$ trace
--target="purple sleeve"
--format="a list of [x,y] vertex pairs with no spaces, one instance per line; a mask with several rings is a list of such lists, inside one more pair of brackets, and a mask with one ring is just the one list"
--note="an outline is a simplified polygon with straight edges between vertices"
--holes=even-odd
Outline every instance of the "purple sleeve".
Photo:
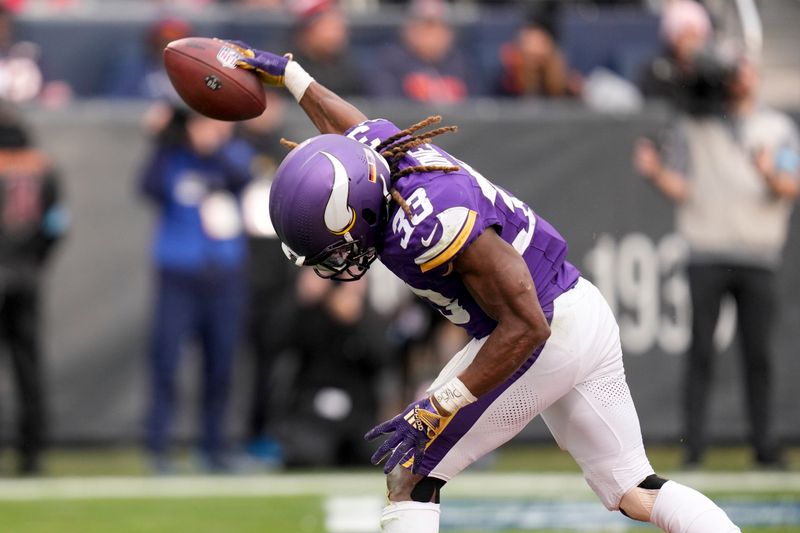
[[386,139],[398,133],[401,130],[391,122],[385,119],[376,119],[363,122],[349,129],[345,132],[345,136],[349,137],[371,147],[371,148],[376,149],[378,145]]
[[[404,257],[408,258],[407,267],[421,275],[429,275],[440,276],[448,274],[452,269],[453,262],[487,227],[499,225],[499,221],[482,203],[468,177],[462,174],[455,173],[447,175],[442,175],[411,191],[405,199],[412,214],[410,218],[401,209],[391,222],[390,231],[401,232],[408,235]],[[405,221],[401,220],[404,215]]]

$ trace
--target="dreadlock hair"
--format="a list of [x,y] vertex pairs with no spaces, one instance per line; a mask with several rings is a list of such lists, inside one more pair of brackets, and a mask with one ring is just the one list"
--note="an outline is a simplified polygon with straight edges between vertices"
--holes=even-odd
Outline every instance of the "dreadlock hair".
[[280,138],[280,144],[291,150],[298,146],[298,143],[284,138]]
[[416,173],[440,171],[444,173],[458,171],[461,167],[448,165],[416,165],[400,170],[399,166],[408,151],[421,145],[429,143],[433,137],[449,132],[454,132],[459,129],[455,125],[441,127],[425,132],[415,133],[433,124],[441,122],[442,116],[434,115],[414,124],[383,141],[376,149],[388,162],[390,170],[389,184],[391,196],[409,217],[413,215],[406,201],[394,186],[399,179],[410,174]]
[[[429,143],[433,137],[449,132],[456,132],[459,128],[454,125],[440,127],[429,131],[416,134],[415,133],[433,124],[439,123],[443,118],[439,115],[433,115],[411,126],[384,140],[376,149],[388,162],[390,169],[389,184],[391,197],[403,210],[409,217],[414,216],[406,201],[394,186],[395,182],[405,176],[416,173],[440,171],[446,173],[460,170],[460,166],[442,165],[419,165],[408,167],[404,169],[399,169],[400,163],[408,151],[421,145]],[[299,144],[281,137],[280,143],[291,150]]]

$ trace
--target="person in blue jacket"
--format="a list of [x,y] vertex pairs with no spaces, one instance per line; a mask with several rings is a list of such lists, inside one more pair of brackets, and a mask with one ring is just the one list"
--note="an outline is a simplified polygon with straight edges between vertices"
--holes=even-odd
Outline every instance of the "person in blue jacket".
[[150,356],[152,394],[147,431],[147,444],[157,471],[166,472],[172,470],[169,455],[169,426],[175,410],[176,396],[175,382],[184,341],[198,340],[202,355],[202,435],[199,448],[204,467],[212,471],[224,470],[227,466],[224,452],[224,422],[234,357],[242,328],[245,293],[243,273],[246,259],[246,242],[243,234],[239,206],[239,195],[251,179],[249,164],[252,156],[249,144],[232,137],[232,124],[213,120],[176,107],[170,118],[157,136],[154,148],[141,178],[141,192],[158,206],[159,216],[153,248],[153,261],[157,276],[157,290]]

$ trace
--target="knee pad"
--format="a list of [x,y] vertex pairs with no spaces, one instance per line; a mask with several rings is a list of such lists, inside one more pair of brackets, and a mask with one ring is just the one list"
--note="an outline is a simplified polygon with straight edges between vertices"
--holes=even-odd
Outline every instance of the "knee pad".
[[436,504],[440,503],[440,488],[447,482],[443,480],[431,477],[425,477],[416,484],[410,494],[412,501],[426,503],[431,502]]
[[647,477],[636,487],[626,493],[623,497],[620,503],[620,512],[624,515],[632,519],[644,522],[649,522],[650,518],[659,489],[668,481],[654,474]]
[[637,487],[648,490],[657,490],[661,488],[668,480],[661,478],[655,474],[653,474],[644,479]]

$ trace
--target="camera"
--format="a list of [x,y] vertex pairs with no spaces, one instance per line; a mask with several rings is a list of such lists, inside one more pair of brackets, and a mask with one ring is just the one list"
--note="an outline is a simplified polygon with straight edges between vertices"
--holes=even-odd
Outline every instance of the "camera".
[[673,80],[677,87],[677,103],[680,108],[691,115],[699,116],[721,114],[725,112],[732,96],[731,91],[731,84],[735,80],[737,72],[737,61],[713,50],[704,50],[693,57],[688,69],[680,69]]

